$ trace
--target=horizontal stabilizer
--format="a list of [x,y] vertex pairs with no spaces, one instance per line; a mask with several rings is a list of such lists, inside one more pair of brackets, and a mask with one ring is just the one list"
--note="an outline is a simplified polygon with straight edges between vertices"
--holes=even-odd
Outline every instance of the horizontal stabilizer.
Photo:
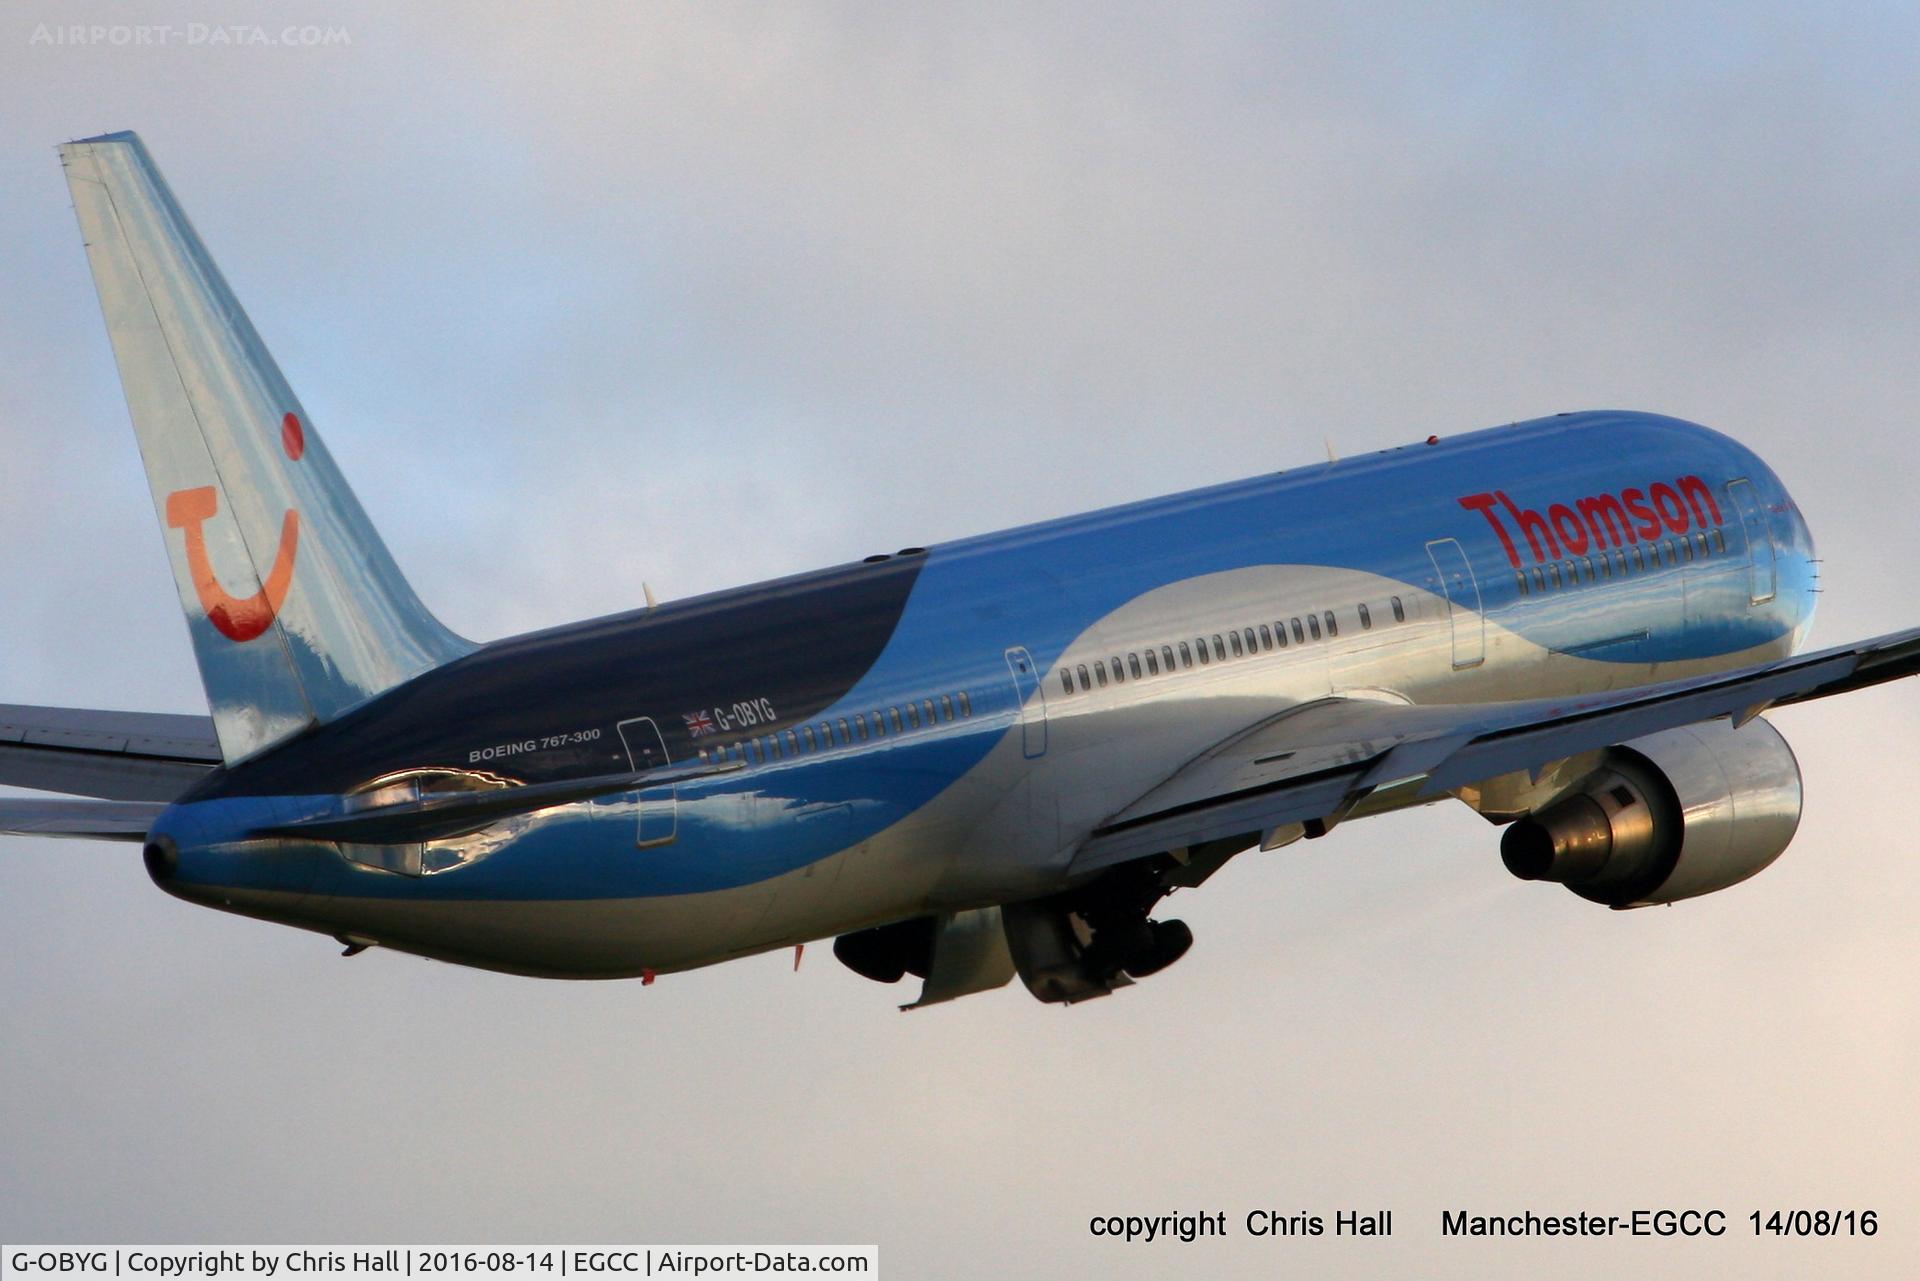
[[202,716],[0,704],[0,785],[127,801],[172,801],[222,762],[211,718]]
[[475,831],[501,819],[603,796],[678,783],[739,770],[741,763],[729,762],[604,775],[494,790],[437,793],[415,800],[355,810],[336,811],[254,830],[254,835],[373,844],[402,844],[447,838]]
[[141,842],[165,806],[157,802],[82,800],[25,800],[0,797],[0,834]]

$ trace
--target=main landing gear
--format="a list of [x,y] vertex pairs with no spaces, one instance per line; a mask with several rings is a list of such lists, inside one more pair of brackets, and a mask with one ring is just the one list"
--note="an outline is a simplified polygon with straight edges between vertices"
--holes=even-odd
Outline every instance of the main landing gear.
[[1193,942],[1192,930],[1181,920],[1152,920],[1151,912],[1172,890],[1197,886],[1234,855],[1257,841],[1234,837],[1116,866],[1078,887],[1043,900],[1003,906],[1002,912],[1010,950],[1021,978],[1035,998],[1051,1003],[1070,1003],[1101,996],[1163,970],[1186,954]]
[[1177,961],[1193,944],[1192,930],[1180,920],[1156,921],[1147,915],[1170,890],[1161,884],[1162,869],[1154,868],[1149,864],[1118,867],[1071,896],[1061,905],[1071,918],[1076,918],[1086,937],[1079,956],[1079,968],[1088,979],[1111,986],[1119,975],[1132,979],[1146,978]]
[[[1072,889],[1042,899],[1000,905],[999,920],[1014,967],[1034,997],[1049,1003],[1068,1003],[1095,998],[1164,970],[1185,955],[1194,942],[1191,929],[1181,920],[1153,920],[1152,910],[1175,889],[1197,886],[1256,837],[1216,841],[1111,867]],[[876,982],[894,983],[909,973],[924,978],[932,971],[939,919],[928,915],[843,935],[834,941],[834,955],[851,970]]]

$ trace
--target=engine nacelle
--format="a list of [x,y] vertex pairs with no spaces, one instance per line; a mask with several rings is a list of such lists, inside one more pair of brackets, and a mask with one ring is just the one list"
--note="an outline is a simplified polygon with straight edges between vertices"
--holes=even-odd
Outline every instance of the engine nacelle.
[[1566,795],[1509,827],[1502,840],[1502,858],[1519,878],[1558,881],[1584,898],[1618,908],[1667,903],[1724,889],[1763,870],[1783,852],[1795,834],[1803,803],[1798,764],[1783,737],[1766,720],[1756,719],[1736,731],[1725,719],[1664,731],[1609,749],[1603,766]]

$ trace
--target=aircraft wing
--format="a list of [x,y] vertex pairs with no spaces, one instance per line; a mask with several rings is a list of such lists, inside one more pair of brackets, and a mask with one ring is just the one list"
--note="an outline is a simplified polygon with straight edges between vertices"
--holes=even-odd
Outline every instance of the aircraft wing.
[[222,760],[210,717],[0,704],[0,785],[35,789],[122,801],[172,801]]
[[1076,853],[1070,871],[1078,873],[1211,840],[1268,832],[1292,823],[1331,827],[1379,787],[1417,784],[1417,796],[1436,799],[1450,791],[1520,770],[1537,773],[1559,761],[1663,730],[1729,716],[1741,724],[1766,709],[1854,690],[1920,672],[1920,628],[1720,674],[1576,698],[1420,707],[1358,699],[1330,698],[1288,710],[1211,748],[1094,829]]

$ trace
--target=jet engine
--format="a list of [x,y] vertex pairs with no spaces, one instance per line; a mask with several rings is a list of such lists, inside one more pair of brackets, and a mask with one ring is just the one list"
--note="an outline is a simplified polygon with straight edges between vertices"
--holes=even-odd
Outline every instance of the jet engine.
[[1725,719],[1656,733],[1607,750],[1601,767],[1553,802],[1509,826],[1500,846],[1506,867],[1521,879],[1556,881],[1585,898],[1617,909],[1667,903],[1724,889],[1763,870],[1785,850],[1796,830],[1803,803],[1798,764],[1783,737],[1765,720],[1755,719],[1737,730]]

